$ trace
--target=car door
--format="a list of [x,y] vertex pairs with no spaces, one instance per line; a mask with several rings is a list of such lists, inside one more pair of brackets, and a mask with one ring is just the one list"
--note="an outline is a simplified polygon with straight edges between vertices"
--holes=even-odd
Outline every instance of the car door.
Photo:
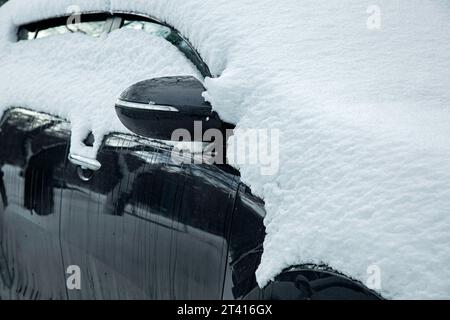
[[64,164],[67,154],[70,133],[67,123],[49,115],[15,107],[5,113],[0,124],[0,192],[1,196],[0,213],[0,298],[5,299],[63,299],[67,298],[59,237],[61,191],[64,187]]
[[222,297],[225,267],[227,259],[227,243],[234,200],[238,187],[238,177],[233,173],[227,173],[214,166],[182,165],[174,163],[171,158],[171,148],[159,142],[128,135],[112,134],[105,140],[96,159],[103,165],[97,172],[85,172],[76,165],[67,162],[65,176],[67,187],[62,192],[61,236],[64,267],[77,266],[81,272],[81,290],[69,290],[69,298],[76,299],[218,299]]

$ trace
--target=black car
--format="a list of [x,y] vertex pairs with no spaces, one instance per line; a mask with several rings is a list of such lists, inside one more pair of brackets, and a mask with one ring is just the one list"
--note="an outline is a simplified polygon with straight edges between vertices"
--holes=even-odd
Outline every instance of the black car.
[[[239,171],[224,163],[209,164],[175,160],[171,134],[177,127],[193,132],[195,120],[203,123],[203,129],[232,130],[234,125],[223,122],[201,96],[205,88],[193,77],[165,77],[141,82],[127,89],[118,99],[116,109],[119,118],[134,134],[112,133],[105,137],[95,162],[70,153],[70,127],[68,122],[51,115],[19,107],[10,108],[3,116],[0,125],[0,299],[379,299],[378,295],[359,283],[341,275],[326,266],[301,265],[287,269],[265,288],[259,288],[254,274],[261,260],[265,235],[264,221],[264,201],[253,195],[250,189],[240,181]],[[95,13],[83,15],[82,21],[94,31],[96,23],[106,21],[110,31],[130,24],[151,25],[169,30],[163,36],[190,59],[204,77],[211,76],[208,67],[186,39],[171,26],[147,17],[126,14]],[[60,17],[23,26],[19,29],[18,39],[23,41],[60,32],[68,17]],[[178,155],[185,159],[195,158],[196,153],[187,149]],[[91,135],[85,141],[86,146],[94,143]],[[203,141],[191,141],[200,146],[209,145]]]

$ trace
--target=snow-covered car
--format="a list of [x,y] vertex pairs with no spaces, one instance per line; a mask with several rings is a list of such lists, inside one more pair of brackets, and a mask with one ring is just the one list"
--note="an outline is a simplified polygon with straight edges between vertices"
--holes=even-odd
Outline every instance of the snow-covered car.
[[450,6],[438,0],[379,0],[377,6],[355,1],[337,1],[259,0],[151,0],[10,0],[0,8],[0,299],[361,299],[450,298],[450,215],[450,114],[447,109],[450,99]]
[[[56,116],[26,108],[9,106],[1,121],[0,146],[2,208],[0,212],[1,250],[0,268],[1,272],[0,295],[1,299],[215,299],[269,298],[288,299],[323,298],[377,298],[375,294],[360,284],[328,270],[293,266],[262,291],[256,283],[255,273],[260,261],[265,233],[263,222],[265,214],[263,201],[251,194],[250,189],[241,183],[238,171],[227,165],[176,164],[171,157],[173,148],[168,142],[171,132],[177,128],[187,128],[193,132],[194,121],[203,121],[206,128],[233,128],[220,120],[202,96],[204,89],[200,81],[193,77],[172,76],[137,83],[122,94],[116,105],[119,118],[139,136],[117,133],[104,137],[95,161],[69,152],[71,130],[68,122]],[[138,29],[167,41],[194,65],[201,76],[210,76],[209,69],[189,43],[173,28],[149,17],[133,14],[99,12],[82,15],[75,31],[67,25],[68,15],[19,26],[17,41],[33,41],[66,33],[79,32],[94,38],[121,28]],[[80,273],[80,283],[70,286],[71,271]],[[95,139],[91,132],[83,142],[91,147]],[[183,157],[196,156],[189,153]]]

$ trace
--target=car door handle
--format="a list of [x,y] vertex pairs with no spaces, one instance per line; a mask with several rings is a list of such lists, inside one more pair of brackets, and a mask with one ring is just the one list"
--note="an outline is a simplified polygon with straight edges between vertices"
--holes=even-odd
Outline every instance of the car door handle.
[[68,158],[71,163],[82,168],[83,169],[88,169],[94,171],[99,171],[101,167],[101,163],[97,160],[78,155],[70,153]]

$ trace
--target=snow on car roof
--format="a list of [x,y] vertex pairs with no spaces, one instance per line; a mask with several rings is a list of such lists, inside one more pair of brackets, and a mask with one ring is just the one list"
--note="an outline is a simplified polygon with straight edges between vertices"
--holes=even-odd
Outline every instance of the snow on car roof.
[[[193,67],[174,52],[159,64],[151,64],[156,53],[142,44],[157,41],[136,33],[132,35],[119,31],[102,40],[73,35],[44,39],[26,44],[13,42],[17,26],[65,14],[68,7],[76,3],[83,12],[120,11],[148,14],[177,28],[197,49],[216,77],[205,79],[206,97],[224,119],[237,123],[237,129],[254,128],[279,133],[279,169],[271,175],[261,175],[261,166],[243,163],[239,165],[243,181],[265,199],[267,232],[262,260],[257,273],[258,282],[262,287],[286,267],[305,263],[325,264],[363,283],[369,283],[374,270],[379,277],[377,291],[387,298],[450,298],[450,182],[450,7],[447,1],[427,0],[377,1],[376,7],[358,1],[238,0],[156,0],[152,1],[112,0],[13,0],[0,9],[0,92],[0,104],[5,107],[12,103],[49,110],[70,119],[75,133],[71,148],[78,148],[76,142],[88,129],[100,136],[112,128],[123,129],[113,114],[113,103],[120,90],[135,81],[162,75],[194,73]],[[239,137],[239,131],[230,143],[231,149]],[[65,53],[56,53],[64,45]]]

